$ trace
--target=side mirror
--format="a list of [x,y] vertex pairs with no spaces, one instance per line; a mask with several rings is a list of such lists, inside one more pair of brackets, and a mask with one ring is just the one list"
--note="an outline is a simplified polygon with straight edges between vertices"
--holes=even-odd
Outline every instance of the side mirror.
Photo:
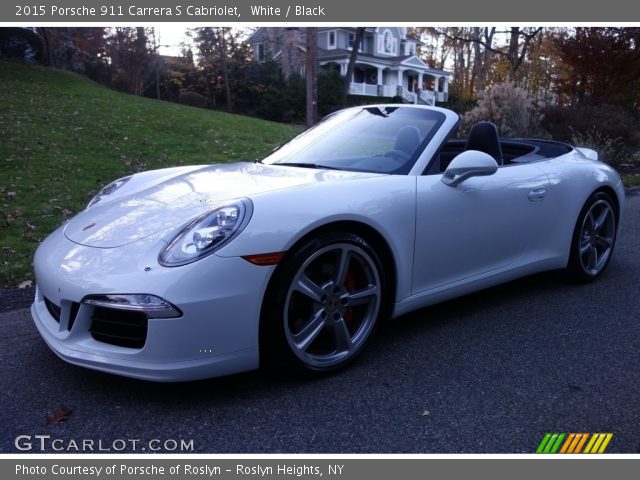
[[471,177],[478,176],[488,176],[493,174],[498,170],[498,165],[494,158],[484,152],[473,150],[467,150],[456,156],[451,162],[443,174],[441,181],[447,185],[454,187]]

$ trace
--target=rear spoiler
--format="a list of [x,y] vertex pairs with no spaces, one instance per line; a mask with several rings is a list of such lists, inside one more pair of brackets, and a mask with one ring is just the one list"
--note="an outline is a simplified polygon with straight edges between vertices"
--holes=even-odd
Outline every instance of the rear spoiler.
[[598,160],[598,152],[592,149],[581,147],[576,147],[576,150],[583,154],[585,157],[591,160]]

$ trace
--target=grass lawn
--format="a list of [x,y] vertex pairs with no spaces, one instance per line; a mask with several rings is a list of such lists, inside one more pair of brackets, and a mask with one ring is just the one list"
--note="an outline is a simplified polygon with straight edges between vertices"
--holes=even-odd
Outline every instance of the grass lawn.
[[627,188],[634,187],[640,187],[640,175],[636,174],[637,175],[623,175],[622,178],[624,184]]
[[258,159],[297,133],[298,129],[286,125],[148,99],[111,91],[75,74],[41,67],[5,62],[0,62],[0,287],[14,287],[26,280],[32,280],[31,260],[38,243],[65,220],[82,209],[101,187],[115,179],[133,172],[177,165],[219,163]]

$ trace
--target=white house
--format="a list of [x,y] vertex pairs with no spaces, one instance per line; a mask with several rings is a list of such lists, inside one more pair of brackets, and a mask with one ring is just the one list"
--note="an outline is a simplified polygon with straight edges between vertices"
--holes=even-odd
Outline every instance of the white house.
[[[450,72],[431,68],[416,56],[417,39],[408,37],[406,27],[378,27],[366,29],[360,45],[350,89],[350,94],[387,97],[400,96],[406,103],[416,103],[433,104],[447,100]],[[255,31],[248,39],[256,59],[262,61],[270,57],[280,62],[283,68],[304,73],[304,54],[306,42],[305,28],[263,27]],[[346,75],[355,37],[356,27],[319,27],[317,31],[318,45],[318,60],[320,68],[332,68],[338,70],[342,76]]]

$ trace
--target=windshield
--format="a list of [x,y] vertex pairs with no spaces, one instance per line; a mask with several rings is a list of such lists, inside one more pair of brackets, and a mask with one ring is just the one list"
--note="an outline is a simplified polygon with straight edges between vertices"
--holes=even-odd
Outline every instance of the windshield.
[[324,168],[383,173],[408,173],[422,151],[445,120],[445,114],[433,110],[398,106],[389,106],[342,110],[327,117],[315,126],[302,133],[263,160],[267,164],[289,165],[312,168]]

